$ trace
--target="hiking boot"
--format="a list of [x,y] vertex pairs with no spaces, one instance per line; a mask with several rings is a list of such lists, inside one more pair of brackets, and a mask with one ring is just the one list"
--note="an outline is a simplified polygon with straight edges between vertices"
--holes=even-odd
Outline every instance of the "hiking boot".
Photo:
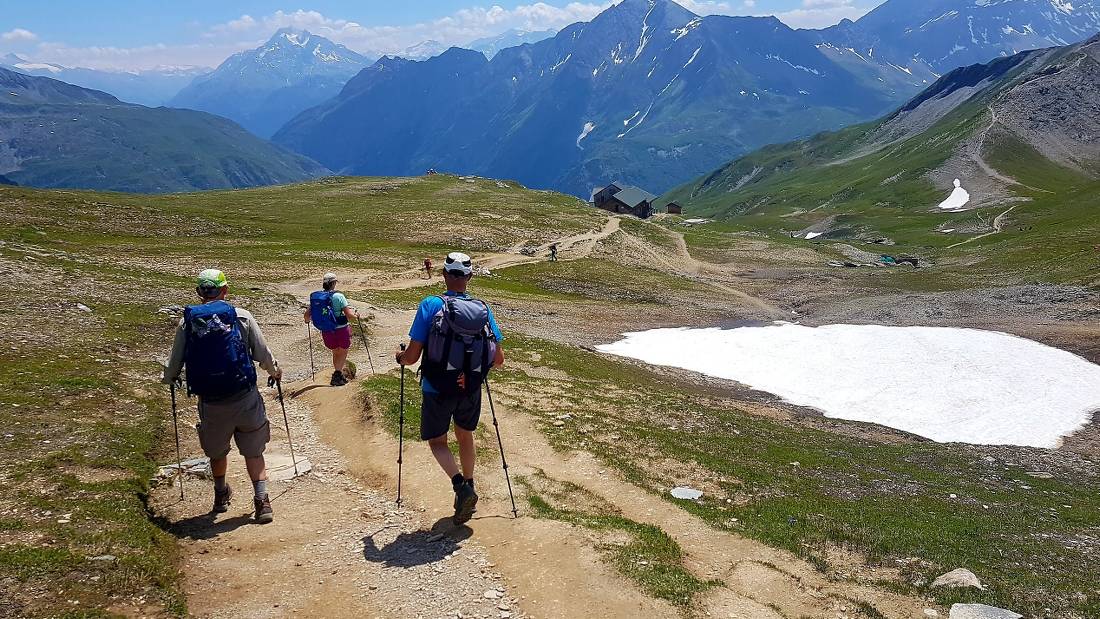
[[223,513],[228,511],[233,494],[232,488],[227,483],[223,492],[216,489],[215,490],[214,502],[212,510],[215,513]]
[[338,371],[334,371],[330,382],[330,386],[336,387],[345,385],[349,382],[342,372]]
[[255,516],[256,523],[268,523],[273,521],[273,511],[269,495],[265,494],[262,498],[254,498]]
[[454,524],[459,525],[466,523],[471,519],[476,511],[476,505],[478,500],[478,496],[474,489],[472,484],[465,482],[455,488],[456,497],[455,500],[455,513],[453,519]]

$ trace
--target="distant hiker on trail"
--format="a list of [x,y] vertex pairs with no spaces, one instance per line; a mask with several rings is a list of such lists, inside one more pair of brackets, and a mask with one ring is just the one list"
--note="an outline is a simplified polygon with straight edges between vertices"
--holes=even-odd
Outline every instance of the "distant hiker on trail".
[[215,486],[213,512],[220,513],[228,510],[234,492],[225,480],[231,437],[244,459],[254,490],[255,520],[260,523],[272,522],[273,513],[267,487],[267,476],[264,452],[271,435],[263,398],[256,387],[257,376],[254,363],[258,363],[275,381],[281,380],[282,371],[265,341],[258,324],[250,312],[235,307],[225,301],[228,290],[227,278],[221,271],[210,269],[198,274],[197,291],[203,303],[187,307],[176,333],[170,358],[162,377],[164,384],[176,384],[185,366],[188,394],[198,396],[199,422],[196,427],[201,447],[210,460]]
[[556,262],[558,255],[558,243],[553,243],[549,249],[550,252],[549,257],[550,262]]
[[[475,511],[478,496],[474,488],[475,445],[474,434],[481,414],[481,387],[490,369],[504,363],[504,356],[500,343],[503,337],[488,304],[467,295],[467,287],[472,274],[472,260],[467,254],[455,252],[447,256],[443,270],[447,290],[443,295],[427,297],[421,303],[409,333],[410,343],[407,349],[396,353],[396,361],[403,366],[414,364],[425,353],[421,366],[423,401],[421,415],[421,439],[427,441],[435,458],[451,480],[455,496],[454,522],[459,525],[469,521]],[[452,419],[460,453],[461,471],[448,447],[448,432]]]
[[342,386],[348,384],[346,363],[352,339],[350,320],[358,316],[350,306],[344,294],[335,291],[337,276],[333,273],[326,273],[323,277],[323,289],[311,294],[310,305],[304,313],[304,322],[313,324],[321,333],[325,345],[332,353],[334,372],[330,381],[330,386]]
[[424,269],[429,280],[432,278],[432,270],[433,264],[430,257],[425,259],[424,264]]

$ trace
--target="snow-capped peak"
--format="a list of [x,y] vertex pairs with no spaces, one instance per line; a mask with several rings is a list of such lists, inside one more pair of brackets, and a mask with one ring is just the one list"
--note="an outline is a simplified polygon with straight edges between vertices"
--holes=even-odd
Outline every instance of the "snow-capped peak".
[[301,47],[305,46],[309,39],[309,33],[307,32],[300,34],[292,32],[287,32],[283,34],[283,38],[292,44]]

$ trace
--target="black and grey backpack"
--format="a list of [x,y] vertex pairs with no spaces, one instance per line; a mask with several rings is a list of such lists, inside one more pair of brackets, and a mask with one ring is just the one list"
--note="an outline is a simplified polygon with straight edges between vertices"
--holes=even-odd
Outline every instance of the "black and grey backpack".
[[[428,338],[425,356],[421,364],[421,375],[442,395],[454,396],[475,393],[479,390],[491,368],[496,355],[497,342],[489,323],[489,308],[483,301],[468,297],[441,296],[444,305],[433,318]],[[465,374],[465,388],[459,387],[459,378]]]

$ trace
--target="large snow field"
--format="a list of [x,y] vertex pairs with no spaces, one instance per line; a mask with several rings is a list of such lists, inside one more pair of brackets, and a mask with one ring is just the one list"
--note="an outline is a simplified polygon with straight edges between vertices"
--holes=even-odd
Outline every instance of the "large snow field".
[[1072,353],[1004,333],[971,329],[838,324],[814,328],[784,322],[763,326],[732,328],[674,328],[624,334],[624,340],[598,347],[603,352],[733,380],[779,396],[792,403],[820,410],[825,416],[880,424],[943,442],[1014,445],[1055,448],[1063,438],[1089,422],[1092,412],[1100,410],[1100,367]]

